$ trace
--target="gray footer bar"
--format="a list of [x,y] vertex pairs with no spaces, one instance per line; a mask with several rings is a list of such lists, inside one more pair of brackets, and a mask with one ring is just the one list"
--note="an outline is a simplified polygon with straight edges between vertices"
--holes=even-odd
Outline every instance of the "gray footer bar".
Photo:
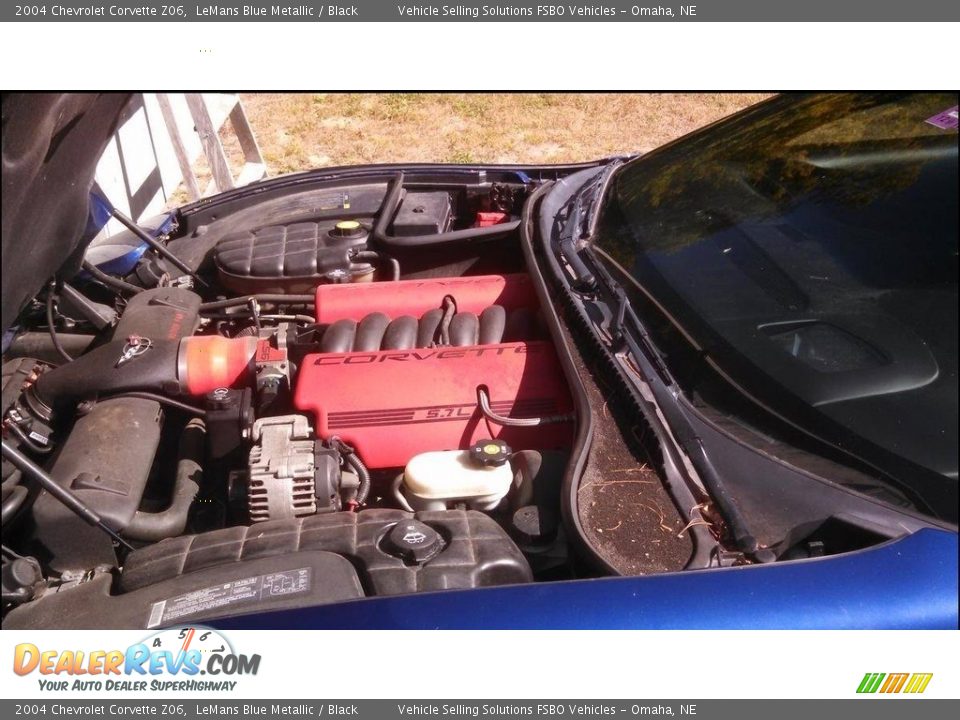
[[939,720],[956,714],[960,700],[873,696],[846,700],[451,700],[165,700],[127,700],[110,698],[90,700],[0,700],[0,717],[113,717],[117,716],[183,718],[239,717],[360,718],[372,720],[493,718],[508,720],[515,718],[546,718],[552,720],[575,718],[641,718],[686,717],[695,720],[807,720],[818,717],[841,717],[845,720],[903,720]]
[[334,2],[315,0],[256,0],[182,3],[177,0],[31,0],[22,4],[0,3],[0,21],[55,22],[382,22],[798,22],[862,22],[955,21],[960,19],[960,4],[953,0],[756,0],[577,0],[562,2],[531,0],[360,0]]

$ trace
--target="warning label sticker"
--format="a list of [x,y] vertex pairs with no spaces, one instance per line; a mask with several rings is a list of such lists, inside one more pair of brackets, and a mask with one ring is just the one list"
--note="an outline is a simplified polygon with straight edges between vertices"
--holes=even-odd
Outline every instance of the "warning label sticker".
[[336,192],[334,193],[326,194],[316,198],[314,210],[350,209],[350,201],[349,194],[345,192]]
[[266,600],[270,598],[296,594],[308,591],[311,586],[311,568],[305,567],[297,569],[250,577],[205,588],[171,598],[155,602],[151,606],[147,627],[151,628],[214,609]]

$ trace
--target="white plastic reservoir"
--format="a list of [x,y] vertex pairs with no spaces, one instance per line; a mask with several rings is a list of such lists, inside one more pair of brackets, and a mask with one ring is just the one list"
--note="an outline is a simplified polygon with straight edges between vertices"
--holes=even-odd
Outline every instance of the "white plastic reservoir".
[[416,455],[406,465],[403,481],[403,494],[414,510],[443,510],[460,501],[475,510],[490,511],[508,494],[513,480],[513,472],[509,463],[496,466],[481,466],[472,461],[469,451],[436,451]]

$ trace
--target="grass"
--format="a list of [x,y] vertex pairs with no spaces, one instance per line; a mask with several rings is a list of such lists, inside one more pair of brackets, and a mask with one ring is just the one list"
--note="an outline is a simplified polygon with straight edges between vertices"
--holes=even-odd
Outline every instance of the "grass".
[[[380,162],[551,163],[584,161],[617,154],[644,152],[764,99],[760,94],[588,94],[557,93],[485,94],[390,93],[380,94],[331,93],[327,94],[245,94],[241,97],[271,176],[325,166]],[[235,173],[243,160],[234,136],[226,130],[220,133]],[[202,159],[196,169],[203,188],[210,175]]]

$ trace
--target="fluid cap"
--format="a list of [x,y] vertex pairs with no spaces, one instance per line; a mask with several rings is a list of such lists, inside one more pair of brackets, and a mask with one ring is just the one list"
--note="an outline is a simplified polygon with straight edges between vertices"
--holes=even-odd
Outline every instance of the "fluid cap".
[[386,538],[386,549],[392,554],[414,563],[422,563],[431,559],[443,550],[444,544],[443,540],[437,531],[424,523],[416,520],[407,520],[396,524],[390,531]]
[[225,410],[236,405],[239,399],[240,391],[229,388],[221,387],[208,393],[206,396],[207,405],[210,410]]
[[347,238],[351,239],[363,237],[366,233],[364,228],[358,221],[352,220],[344,220],[336,223],[334,227],[329,233],[331,237],[338,238]]
[[512,450],[506,443],[501,440],[481,440],[473,445],[469,451],[471,459],[474,463],[484,466],[501,466],[508,462],[512,454]]
[[558,525],[556,514],[547,508],[534,505],[527,505],[516,510],[512,517],[511,530],[516,540],[522,545],[532,546],[550,542],[556,537]]
[[31,587],[43,579],[42,573],[38,563],[35,559],[22,557],[14,560],[10,563],[4,566],[4,588],[8,587],[8,580],[12,586],[21,587]]

